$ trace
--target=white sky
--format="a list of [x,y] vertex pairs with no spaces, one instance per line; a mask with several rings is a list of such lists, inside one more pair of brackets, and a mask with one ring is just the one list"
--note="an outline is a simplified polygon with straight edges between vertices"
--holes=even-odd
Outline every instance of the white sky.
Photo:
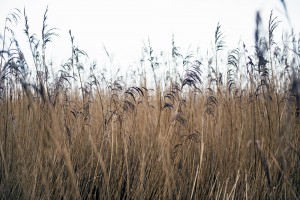
[[[273,8],[275,14],[282,22],[277,32],[281,35],[282,28],[290,29],[283,14],[283,7],[279,0],[229,0],[225,1],[217,0],[116,0],[48,0],[0,0],[0,27],[1,35],[3,35],[4,21],[6,16],[12,8],[19,8],[22,12],[25,5],[29,21],[31,33],[36,32],[40,37],[43,15],[47,5],[49,5],[48,20],[49,27],[59,28],[59,38],[55,38],[53,43],[49,45],[47,50],[53,59],[58,59],[58,64],[62,59],[66,60],[70,55],[70,42],[68,30],[71,29],[74,36],[76,44],[88,53],[91,60],[96,59],[101,62],[102,57],[104,56],[103,45],[105,45],[109,52],[115,55],[114,59],[123,64],[126,64],[139,58],[143,43],[149,36],[155,52],[170,51],[172,35],[174,33],[177,46],[180,46],[184,54],[191,43],[193,48],[199,47],[206,50],[211,48],[211,44],[214,38],[214,32],[218,22],[222,24],[222,31],[226,36],[225,40],[227,46],[232,48],[237,46],[239,41],[242,40],[249,46],[253,45],[255,17],[256,11],[260,9],[266,28],[270,12]],[[300,24],[296,21],[300,19],[300,0],[286,0],[291,22],[297,33],[300,31]],[[22,30],[25,23],[21,22],[19,26]],[[23,34],[20,29],[21,34],[18,35],[20,41]]]

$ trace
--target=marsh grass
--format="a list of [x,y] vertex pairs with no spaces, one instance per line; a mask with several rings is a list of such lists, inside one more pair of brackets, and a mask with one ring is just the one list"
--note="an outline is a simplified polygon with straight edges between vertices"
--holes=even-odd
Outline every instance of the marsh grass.
[[[84,79],[83,72],[85,68],[80,59],[87,54],[76,46],[74,38],[70,30],[72,56],[52,78],[45,60],[46,56],[45,46],[56,36],[55,29],[47,29],[47,9],[44,16],[41,43],[35,34],[30,35],[28,21],[24,9],[25,29],[34,62],[36,75],[33,81],[29,77],[30,70],[11,29],[5,27],[1,54],[0,111],[0,199],[300,199],[300,167],[299,108],[300,104],[299,81],[299,39],[294,35],[281,47],[276,44],[272,36],[278,24],[277,18],[270,14],[268,41],[259,36],[260,21],[257,20],[257,37],[255,54],[251,54],[244,45],[229,52],[227,62],[221,62],[217,57],[225,45],[220,23],[215,31],[215,66],[209,58],[206,64],[191,53],[182,56],[172,37],[172,57],[169,62],[170,66],[184,67],[184,74],[179,74],[176,68],[166,80],[157,76],[157,69],[161,64],[155,56],[149,39],[148,48],[148,63],[153,74],[155,86],[153,91],[146,83],[150,76],[141,77],[140,84],[130,86],[119,77],[110,80],[96,75],[97,65],[91,66],[89,78]],[[20,11],[16,10],[5,20],[10,21],[19,19]],[[9,35],[12,39],[10,45],[6,45]],[[275,48],[283,49],[277,54]]]

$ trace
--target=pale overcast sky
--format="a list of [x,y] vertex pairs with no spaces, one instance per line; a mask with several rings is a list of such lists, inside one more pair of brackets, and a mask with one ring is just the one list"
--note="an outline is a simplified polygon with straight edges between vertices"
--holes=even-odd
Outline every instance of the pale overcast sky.
[[[191,43],[194,48],[199,47],[205,49],[210,48],[214,37],[214,32],[218,22],[222,24],[222,30],[226,36],[225,40],[228,47],[236,47],[241,39],[249,46],[253,45],[255,17],[256,11],[260,9],[266,28],[270,12],[273,8],[275,14],[282,22],[277,31],[280,36],[283,30],[289,30],[291,26],[288,25],[286,18],[282,15],[284,11],[280,0],[229,0],[225,1],[219,0],[145,0],[68,0],[0,0],[0,21],[1,35],[3,35],[3,30],[5,18],[12,8],[19,8],[22,12],[25,6],[29,21],[31,31],[40,34],[41,30],[43,15],[47,5],[49,6],[49,27],[59,28],[59,38],[55,38],[53,43],[48,48],[49,53],[55,59],[68,59],[70,52],[70,42],[68,30],[71,29],[77,44],[88,53],[90,58],[100,60],[103,55],[103,45],[105,45],[109,52],[115,53],[115,58],[124,64],[139,58],[143,42],[149,37],[152,43],[154,50],[158,52],[170,50],[172,35],[174,32],[177,45],[185,52]],[[286,2],[292,25],[298,34],[300,30],[299,18],[300,20],[300,0],[286,0]],[[22,30],[25,23],[21,22],[19,26]],[[17,35],[21,41],[22,33]]]

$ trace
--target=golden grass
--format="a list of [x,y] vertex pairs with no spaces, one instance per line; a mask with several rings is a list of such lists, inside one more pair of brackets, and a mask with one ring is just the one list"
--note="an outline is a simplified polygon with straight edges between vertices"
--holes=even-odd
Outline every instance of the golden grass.
[[[70,34],[72,45],[72,55],[57,74],[49,75],[50,66],[46,64],[45,48],[47,43],[51,41],[56,29],[47,29],[47,9],[44,16],[42,33],[43,39],[39,40],[29,33],[28,19],[24,9],[25,28],[33,58],[35,71],[29,67],[17,42],[13,41],[5,50],[8,35],[14,32],[6,25],[2,39],[3,49],[0,54],[0,199],[247,199],[300,199],[300,99],[299,62],[300,49],[295,43],[297,37],[293,35],[293,41],[282,47],[283,53],[277,53],[272,34],[279,22],[270,14],[268,40],[258,37],[261,24],[259,12],[257,13],[256,46],[254,55],[250,54],[245,46],[232,50],[227,57],[227,63],[222,62],[220,51],[225,47],[220,23],[215,33],[215,48],[214,57],[210,58],[204,63],[191,53],[183,57],[179,52],[172,37],[172,58],[164,64],[158,62],[149,41],[149,47],[145,47],[144,60],[148,60],[148,71],[142,68],[140,83],[128,88],[121,79],[107,81],[104,73],[101,77],[95,75],[97,70],[95,64],[90,68],[89,79],[85,80],[84,67],[80,59],[87,54],[74,45],[74,37]],[[18,21],[20,12],[16,10],[8,15],[6,22]],[[158,67],[168,67],[169,77],[158,76]],[[146,89],[152,72],[155,90]],[[184,74],[178,73],[181,66]]]
[[299,165],[299,119],[295,117],[294,106],[280,100],[284,97],[279,93],[271,92],[272,100],[261,97],[251,99],[247,93],[236,97],[219,94],[214,108],[213,115],[206,112],[207,95],[187,95],[186,104],[180,109],[161,109],[163,105],[155,106],[165,101],[160,96],[139,96],[137,102],[132,110],[124,111],[124,96],[114,96],[117,103],[113,106],[110,94],[102,94],[102,103],[97,96],[85,111],[79,105],[83,105],[76,96],[69,100],[68,105],[63,100],[54,106],[48,102],[44,103],[24,97],[10,103],[2,103],[0,107],[1,145],[0,191],[3,199],[38,199],[79,198],[121,199],[125,198],[142,199],[259,199],[295,199],[299,197],[300,170]]

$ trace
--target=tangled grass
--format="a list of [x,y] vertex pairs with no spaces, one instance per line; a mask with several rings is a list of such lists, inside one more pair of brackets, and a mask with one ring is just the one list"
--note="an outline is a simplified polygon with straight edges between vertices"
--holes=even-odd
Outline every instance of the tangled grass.
[[[299,58],[300,52],[299,39],[294,33],[280,46],[275,43],[273,35],[279,21],[271,13],[268,27],[269,31],[267,37],[260,36],[260,20],[257,20],[255,53],[251,54],[244,45],[229,52],[226,63],[220,61],[219,56],[225,44],[219,23],[215,33],[215,56],[205,62],[191,53],[183,57],[172,38],[172,57],[167,65],[173,67],[166,78],[158,76],[159,69],[163,65],[155,55],[150,43],[145,49],[145,59],[153,74],[153,85],[149,85],[148,81],[151,77],[142,75],[135,85],[130,85],[120,78],[107,80],[104,75],[97,77],[95,64],[91,68],[87,79],[84,74],[86,68],[80,59],[87,54],[75,45],[74,38],[70,30],[72,56],[53,77],[49,71],[49,66],[46,61],[46,45],[56,36],[55,29],[47,29],[47,8],[43,21],[42,40],[38,39],[35,34],[30,34],[28,19],[24,10],[25,27],[24,31],[27,36],[34,63],[33,69],[29,67],[9,25],[13,20],[18,21],[22,13],[17,9],[8,15],[2,40],[0,75],[0,199],[300,199],[300,119]],[[184,68],[183,74],[177,73],[176,68]]]

